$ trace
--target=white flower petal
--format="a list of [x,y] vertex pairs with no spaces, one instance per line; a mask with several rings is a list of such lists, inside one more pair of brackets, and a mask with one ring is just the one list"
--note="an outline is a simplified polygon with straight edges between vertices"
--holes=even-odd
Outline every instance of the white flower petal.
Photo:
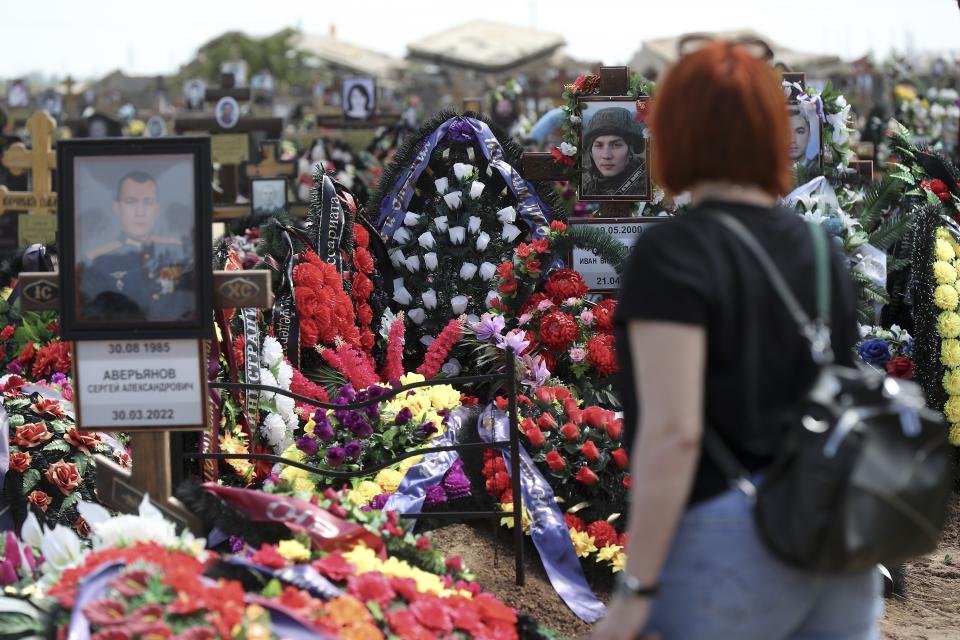
[[[78,510],[80,514],[88,524],[92,527],[111,518],[109,511],[99,504],[88,502],[80,500],[77,505]],[[26,528],[26,522],[23,527]]]
[[399,244],[406,244],[411,240],[411,236],[408,230],[404,227],[400,227],[393,235],[393,241]]
[[390,252],[390,258],[392,265],[396,268],[400,267],[404,263],[406,259],[403,253],[400,249],[395,249]]
[[519,236],[521,232],[519,228],[512,224],[508,223],[503,225],[502,236],[507,242],[511,242]]
[[412,255],[407,257],[405,264],[406,268],[412,273],[417,273],[420,269],[420,260],[418,255]]
[[485,187],[484,183],[477,181],[473,181],[471,185],[469,193],[469,197],[474,200],[478,199],[481,195]]
[[434,181],[435,183],[436,189],[439,194],[444,194],[448,191],[449,187],[449,183],[448,178],[444,177]]
[[459,272],[460,278],[464,280],[471,280],[477,272],[478,268],[475,264],[467,262],[468,263],[463,263]]
[[463,244],[465,239],[466,231],[464,227],[460,226],[450,227],[448,230],[449,237],[452,244],[457,245]]
[[462,314],[466,309],[468,305],[468,297],[461,295],[457,295],[459,296],[454,296],[451,300],[451,307],[453,312],[458,315]]
[[404,218],[404,226],[414,226],[418,224],[420,220],[421,215],[413,212],[406,212]]
[[478,251],[484,251],[487,247],[490,241],[490,236],[486,232],[482,232],[478,235],[475,246]]
[[463,183],[475,172],[476,168],[474,165],[465,163],[455,163],[453,168],[455,175],[460,182]]
[[513,206],[509,206],[501,209],[497,211],[497,216],[498,220],[502,223],[512,223],[516,220],[517,212]]
[[433,219],[433,222],[438,231],[442,233],[446,231],[448,227],[448,220],[447,216],[438,216]]
[[410,310],[406,313],[415,324],[420,325],[425,321],[426,317],[426,313],[424,309],[418,307]]
[[445,194],[443,197],[448,207],[452,210],[456,210],[460,208],[462,203],[462,191],[455,191]]
[[436,308],[437,304],[437,298],[435,290],[431,288],[422,293],[421,297],[423,304],[426,309],[432,309]]
[[467,227],[469,232],[472,234],[476,234],[479,230],[481,226],[481,219],[476,216],[470,216],[468,219],[468,223]]
[[38,520],[31,510],[28,514],[21,528],[21,540],[30,546],[36,549],[41,548],[43,540],[43,529]]
[[485,261],[480,265],[479,270],[480,275],[481,279],[485,281],[489,281],[493,277],[496,272],[497,267],[493,264]]
[[438,255],[434,252],[427,252],[423,257],[424,264],[429,271],[435,271],[438,266]]
[[435,243],[435,238],[431,232],[427,231],[422,234],[418,237],[418,241],[419,245],[425,249],[430,249],[434,247]]

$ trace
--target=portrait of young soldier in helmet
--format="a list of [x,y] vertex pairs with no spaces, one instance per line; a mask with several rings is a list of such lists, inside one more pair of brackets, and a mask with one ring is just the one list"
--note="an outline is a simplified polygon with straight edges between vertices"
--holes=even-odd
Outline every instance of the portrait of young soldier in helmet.
[[580,199],[588,201],[619,200],[649,200],[650,191],[647,156],[647,127],[637,118],[637,103],[631,100],[615,101],[590,101],[586,99],[582,114],[582,125],[580,154]]

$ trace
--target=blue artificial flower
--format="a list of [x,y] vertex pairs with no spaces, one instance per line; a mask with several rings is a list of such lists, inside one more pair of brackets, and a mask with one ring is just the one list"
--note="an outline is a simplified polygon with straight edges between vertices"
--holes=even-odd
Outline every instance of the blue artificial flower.
[[879,338],[862,341],[858,347],[858,354],[865,362],[871,365],[882,367],[890,360],[892,356],[890,344],[886,340]]

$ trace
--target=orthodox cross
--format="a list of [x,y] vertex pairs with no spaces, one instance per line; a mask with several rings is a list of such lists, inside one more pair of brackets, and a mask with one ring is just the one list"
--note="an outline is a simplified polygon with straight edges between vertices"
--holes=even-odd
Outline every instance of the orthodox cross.
[[8,211],[24,211],[48,213],[56,213],[57,203],[56,194],[53,190],[51,173],[56,167],[56,155],[52,148],[53,134],[56,128],[56,123],[50,115],[40,110],[33,113],[27,121],[27,128],[31,135],[32,146],[29,150],[22,142],[12,144],[3,154],[2,163],[15,177],[27,171],[31,171],[31,191],[8,191],[5,186],[0,186],[0,215]]

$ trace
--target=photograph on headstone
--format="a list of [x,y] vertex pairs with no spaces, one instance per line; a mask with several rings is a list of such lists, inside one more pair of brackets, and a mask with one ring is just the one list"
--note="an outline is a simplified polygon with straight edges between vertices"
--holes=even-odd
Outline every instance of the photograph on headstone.
[[651,199],[651,191],[648,158],[648,131],[639,108],[641,104],[645,106],[646,99],[637,100],[627,97],[586,96],[579,100],[583,103],[581,141],[579,150],[580,164],[580,181],[579,198],[584,201],[606,201],[610,200],[641,201]]
[[368,120],[374,115],[376,108],[376,86],[374,78],[347,78],[343,80],[342,95],[342,103],[344,118],[351,120]]
[[145,132],[148,137],[163,137],[167,131],[166,123],[162,116],[154,115],[146,122]]
[[220,68],[221,74],[233,74],[234,82],[236,87],[247,87],[248,65],[246,61],[242,60],[230,60],[222,63]]
[[220,99],[217,103],[215,109],[215,117],[218,125],[226,130],[235,127],[240,118],[240,110],[236,99],[232,97],[228,96]]
[[205,101],[204,97],[206,89],[206,82],[201,79],[190,79],[185,82],[183,87],[184,103],[187,110],[194,111],[201,111],[204,109]]
[[62,302],[64,335],[85,336],[110,332],[110,337],[128,336],[199,337],[208,331],[210,322],[203,303],[209,300],[209,273],[203,267],[209,263],[209,171],[203,162],[209,162],[209,140],[194,138],[117,141],[108,146],[68,141],[58,148],[60,175],[63,291]]
[[55,117],[59,117],[63,108],[63,98],[59,93],[52,89],[48,89],[39,97],[39,109],[46,111]]
[[283,178],[253,178],[251,182],[251,207],[254,215],[268,215],[280,210],[285,210],[287,205],[287,180]]
[[20,109],[29,107],[31,98],[29,81],[23,78],[9,80],[7,84],[7,94],[6,98],[8,107],[12,109]]

